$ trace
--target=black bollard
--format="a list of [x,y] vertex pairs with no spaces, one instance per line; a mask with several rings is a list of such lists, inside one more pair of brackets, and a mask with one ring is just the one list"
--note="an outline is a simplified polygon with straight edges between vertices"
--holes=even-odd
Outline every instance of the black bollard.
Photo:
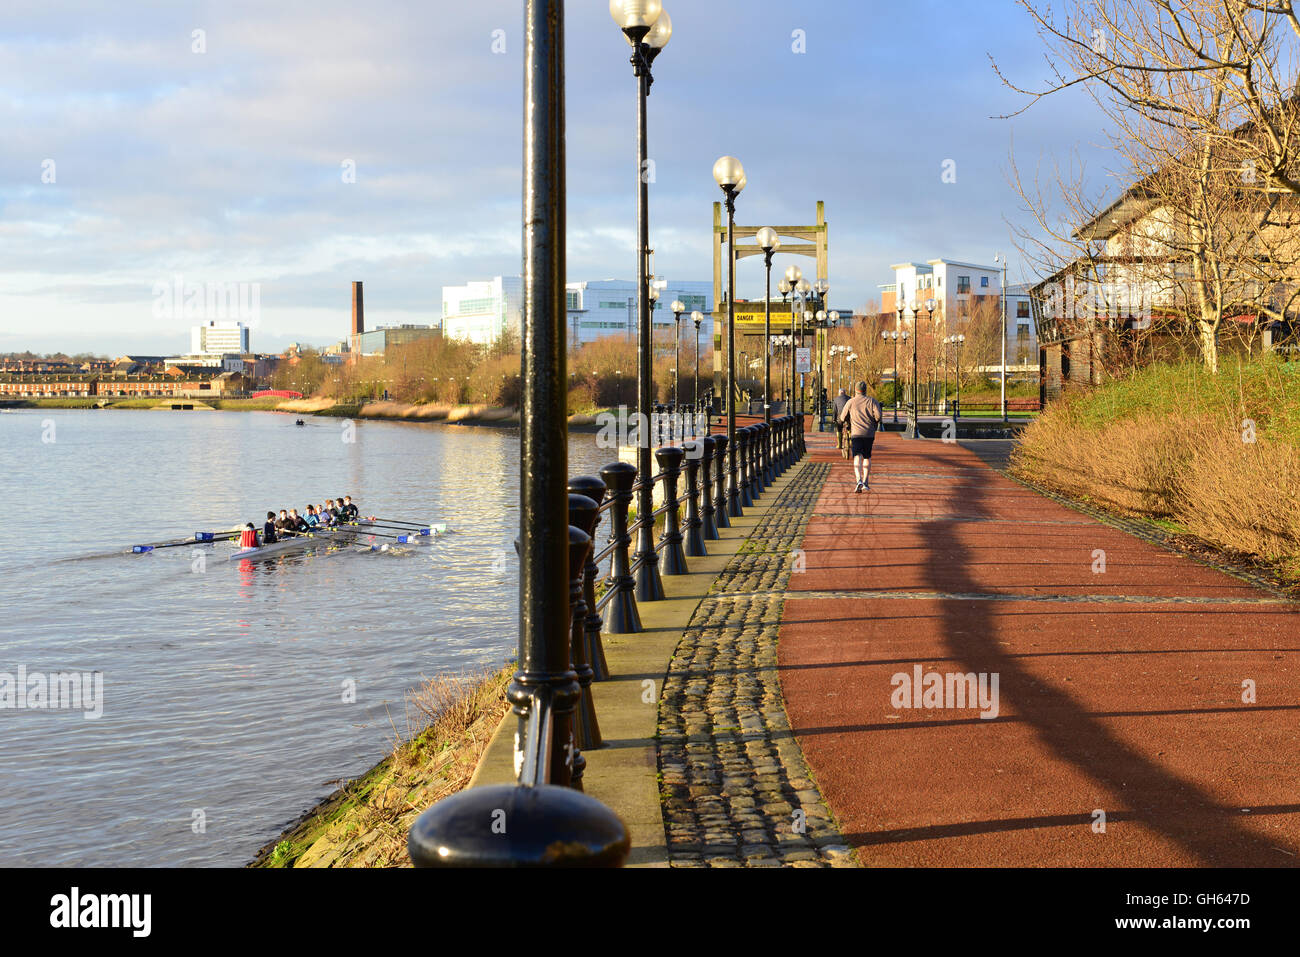
[[751,474],[751,456],[753,441],[753,429],[751,425],[737,430],[736,435],[739,461],[738,465],[739,475],[739,499],[741,507],[752,507],[754,503],[751,492],[752,488]]
[[770,422],[763,424],[764,485],[770,487],[775,480],[777,474],[773,460],[773,427]]
[[726,482],[726,473],[730,459],[727,454],[728,438],[724,433],[712,437],[715,443],[716,480],[715,485],[715,512],[714,517],[716,528],[728,528],[731,524],[728,517],[729,511],[729,495]]
[[703,450],[700,462],[701,487],[700,492],[700,514],[702,525],[702,538],[706,541],[719,539],[714,519],[715,509],[713,491],[713,463],[716,444],[713,436],[706,436],[698,440]]
[[699,502],[699,479],[705,444],[697,440],[684,441],[686,482],[685,495],[687,506],[685,525],[685,550],[688,557],[707,557],[703,534],[703,523],[700,515]]
[[662,547],[662,575],[683,575],[689,572],[683,547],[683,537],[680,525],[680,502],[678,496],[678,482],[685,453],[679,446],[666,446],[656,451],[656,458],[663,476],[665,516],[664,531],[661,537]]
[[741,455],[744,440],[741,429],[736,429],[734,435],[734,441],[728,451],[728,467],[727,512],[729,517],[740,517],[744,515],[743,508],[743,503],[740,491],[741,486],[740,479]]
[[586,658],[584,630],[587,608],[584,592],[584,581],[587,563],[595,548],[589,530],[593,530],[599,516],[597,503],[587,496],[569,493],[569,514],[572,527],[585,533],[587,537],[584,545],[571,539],[570,551],[571,663],[580,687],[580,698],[574,709],[573,729],[574,735],[574,757],[573,786],[581,790],[586,762],[582,750],[601,747],[601,736],[591,695],[592,669]]
[[604,632],[611,634],[639,633],[643,630],[636,602],[636,584],[630,570],[631,562],[629,551],[632,541],[628,528],[628,513],[633,497],[632,489],[636,481],[637,469],[631,464],[619,462],[606,467],[599,472],[609,491],[610,501],[610,542],[614,543],[608,587],[617,591],[606,605],[604,615]]
[[[593,544],[586,564],[584,578],[584,601],[586,608],[583,656],[592,671],[592,681],[602,681],[610,677],[601,638],[602,619],[596,608],[595,586],[599,571],[595,557],[598,551],[595,530],[600,524],[599,510],[590,529],[584,528],[592,536]],[[604,502],[607,492],[606,484],[596,476],[576,476],[567,484],[570,494],[584,495],[594,501],[598,507]],[[575,653],[575,662],[579,659]]]
[[[582,599],[582,581],[587,559],[592,549],[592,540],[581,524],[570,524],[569,563],[570,586],[569,595],[570,667],[578,677],[579,693],[573,706],[566,730],[559,723],[555,724],[552,755],[568,763],[571,787],[581,792],[586,763],[582,750],[584,696],[588,705],[590,701],[590,668],[586,669],[588,673],[586,688],[582,685],[582,674],[573,656],[574,638],[577,637],[577,647],[582,648],[581,633],[585,616],[585,606]],[[590,523],[596,511],[595,503],[585,497],[570,494],[569,499],[570,518],[580,523]],[[591,719],[594,724],[594,709],[589,709]]]
[[762,426],[760,422],[751,427],[751,437],[749,458],[750,462],[749,472],[751,497],[756,501],[761,493],[763,486],[761,471],[761,460]]

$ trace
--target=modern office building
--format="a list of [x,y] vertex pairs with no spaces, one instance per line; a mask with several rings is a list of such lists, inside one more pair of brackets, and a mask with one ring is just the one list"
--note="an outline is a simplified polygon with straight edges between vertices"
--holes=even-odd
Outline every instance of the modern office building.
[[442,334],[438,327],[409,324],[381,327],[376,329],[362,332],[354,337],[352,352],[357,356],[382,355],[392,347],[405,345],[424,339],[436,338]]
[[[566,283],[569,348],[607,336],[623,336],[629,341],[635,341],[637,336],[637,284],[635,280],[607,280]],[[713,333],[712,312],[712,283],[705,281],[685,281],[659,280],[655,284],[660,293],[652,314],[652,323],[655,334],[670,337],[674,334],[674,317],[670,307],[676,299],[684,304],[682,338],[694,337],[694,325],[687,325],[691,311],[701,311],[705,317],[700,329],[701,342],[710,342]]]
[[198,355],[247,354],[251,352],[249,330],[241,321],[209,320],[208,322],[192,327],[191,342],[191,354]]
[[518,339],[521,333],[523,288],[522,277],[497,277],[486,281],[473,281],[461,286],[443,286],[442,291],[442,333],[446,338],[466,340],[483,345],[491,345],[508,332]]

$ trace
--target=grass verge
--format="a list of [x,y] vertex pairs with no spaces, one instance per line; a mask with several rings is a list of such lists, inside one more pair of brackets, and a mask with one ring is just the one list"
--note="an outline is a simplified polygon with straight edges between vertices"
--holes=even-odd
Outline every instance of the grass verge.
[[289,827],[283,834],[260,849],[250,867],[409,867],[405,838],[413,820],[431,804],[465,787],[508,707],[504,692],[514,670],[513,664],[498,671],[466,677],[440,677],[429,680],[407,697],[408,736],[395,741],[392,753],[361,777],[348,782]]
[[1300,498],[1300,365],[1269,356],[1245,361],[1226,360],[1218,376],[1197,365],[1161,365],[1142,370],[1130,378],[1054,404],[1024,431],[1010,462],[1012,472],[1033,483],[1120,515],[1150,519],[1165,529],[1241,559],[1271,568],[1282,581],[1300,585],[1300,514],[1294,506]]

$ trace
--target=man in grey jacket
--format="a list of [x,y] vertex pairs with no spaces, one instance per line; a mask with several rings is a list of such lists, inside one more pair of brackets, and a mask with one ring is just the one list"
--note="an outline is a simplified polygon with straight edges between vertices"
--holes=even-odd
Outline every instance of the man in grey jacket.
[[854,472],[857,483],[855,494],[869,489],[870,460],[875,435],[882,421],[883,412],[879,402],[868,394],[868,388],[866,382],[859,382],[856,387],[856,395],[846,403],[838,418],[849,427],[850,449],[853,458]]

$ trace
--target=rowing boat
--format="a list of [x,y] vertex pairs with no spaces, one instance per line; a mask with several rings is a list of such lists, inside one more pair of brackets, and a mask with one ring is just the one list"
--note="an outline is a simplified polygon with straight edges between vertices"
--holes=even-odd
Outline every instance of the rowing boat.
[[364,531],[364,523],[355,527],[339,527],[319,528],[311,532],[298,534],[272,543],[238,550],[229,555],[229,560],[234,561],[246,560],[255,561],[303,551],[315,546],[351,540]]

